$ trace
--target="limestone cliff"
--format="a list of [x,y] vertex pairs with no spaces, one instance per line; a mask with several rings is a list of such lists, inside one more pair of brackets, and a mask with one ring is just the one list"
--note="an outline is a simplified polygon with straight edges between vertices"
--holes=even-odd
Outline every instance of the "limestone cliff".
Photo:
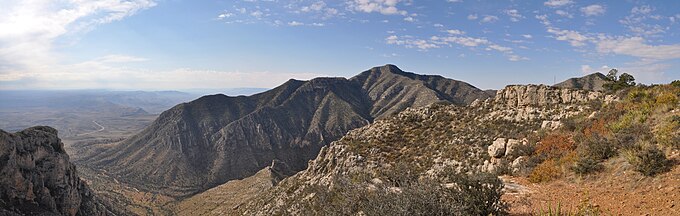
[[75,166],[69,162],[69,158],[64,149],[63,144],[58,137],[55,129],[48,127],[33,127],[13,134],[0,130],[0,215],[114,215],[110,208],[102,204],[83,181],[79,178]]

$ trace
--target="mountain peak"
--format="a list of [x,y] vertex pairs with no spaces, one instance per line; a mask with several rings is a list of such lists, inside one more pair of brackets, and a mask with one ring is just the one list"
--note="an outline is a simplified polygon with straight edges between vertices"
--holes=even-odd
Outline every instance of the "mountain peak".
[[608,82],[609,82],[604,74],[597,72],[582,77],[574,78],[569,79],[554,85],[554,87],[563,88],[568,88],[588,90],[599,91],[604,91],[603,85]]

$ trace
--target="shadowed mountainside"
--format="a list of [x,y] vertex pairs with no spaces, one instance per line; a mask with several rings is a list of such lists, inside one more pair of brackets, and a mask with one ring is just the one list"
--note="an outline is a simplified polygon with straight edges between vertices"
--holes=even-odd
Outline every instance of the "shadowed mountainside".
[[230,97],[223,95],[213,95],[205,96],[191,102],[178,105],[162,113],[152,125],[109,150],[79,162],[99,169],[103,169],[117,178],[140,188],[178,197],[190,195],[218,185],[230,180],[248,177],[271,164],[274,159],[284,162],[294,171],[304,170],[309,160],[315,158],[322,147],[344,135],[347,131],[399,112],[410,107],[421,107],[438,102],[447,102],[455,104],[468,104],[477,99],[485,99],[494,96],[466,83],[438,76],[419,75],[402,71],[394,65],[386,65],[368,70],[352,78],[318,78],[308,81],[291,80],[272,90],[251,96]]

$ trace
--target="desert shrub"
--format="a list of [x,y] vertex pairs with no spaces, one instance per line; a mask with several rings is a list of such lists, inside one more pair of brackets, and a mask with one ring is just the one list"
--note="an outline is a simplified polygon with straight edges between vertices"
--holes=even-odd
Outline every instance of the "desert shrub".
[[576,145],[568,134],[561,134],[550,134],[544,137],[537,145],[535,151],[536,154],[543,156],[547,158],[558,158],[572,151],[576,148]]
[[399,187],[386,183],[372,189],[365,187],[365,185],[349,183],[344,179],[337,179],[332,189],[321,186],[309,186],[303,194],[312,194],[311,199],[303,203],[303,208],[299,211],[303,215],[357,215],[360,211],[365,215],[505,215],[508,207],[501,201],[503,182],[495,176],[487,173],[479,173],[470,175],[447,173],[451,174],[447,178],[452,186],[447,187],[439,182],[431,179],[414,179],[404,183]]
[[680,136],[678,132],[680,129],[680,116],[675,115],[671,117],[658,126],[657,130],[654,132],[654,136],[657,142],[663,146],[674,148],[680,148]]
[[601,170],[605,167],[599,163],[601,162],[588,156],[580,156],[575,162],[571,169],[573,172],[580,175],[589,174],[601,171]]
[[656,147],[656,145],[643,143],[643,144],[635,146],[624,151],[624,155],[628,162],[633,166],[635,170],[641,173],[646,176],[654,176],[660,173],[670,170],[670,161],[666,157],[664,153]]
[[554,159],[549,159],[535,167],[529,175],[528,180],[535,183],[551,181],[551,180],[556,179],[562,176],[562,170],[558,162]]
[[646,125],[637,123],[638,124],[633,124],[618,131],[614,135],[615,141],[619,149],[625,149],[630,148],[640,141],[646,140],[650,140],[654,137],[652,137],[651,129]]
[[[580,155],[591,158],[596,161],[600,161],[608,159],[616,155],[618,151],[615,144],[604,136],[597,134],[593,134],[588,137],[584,136],[582,138],[578,138],[579,144],[577,149]],[[574,136],[577,137],[582,137],[580,136]]]
[[659,105],[676,105],[678,102],[678,96],[670,92],[660,93],[656,98],[656,103]]
[[671,84],[672,86],[680,88],[680,80],[674,80],[676,81],[672,81]]

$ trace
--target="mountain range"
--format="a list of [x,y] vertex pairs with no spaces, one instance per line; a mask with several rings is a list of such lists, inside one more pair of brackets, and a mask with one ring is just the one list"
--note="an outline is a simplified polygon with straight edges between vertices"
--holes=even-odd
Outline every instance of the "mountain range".
[[123,181],[139,188],[177,197],[192,195],[234,179],[241,179],[252,175],[271,164],[274,159],[287,164],[294,172],[305,169],[309,160],[315,158],[322,147],[339,138],[348,131],[400,112],[410,107],[421,107],[436,103],[468,104],[478,99],[491,98],[496,92],[481,90],[467,83],[438,76],[420,75],[403,71],[393,65],[386,65],[365,71],[351,78],[318,78],[307,81],[291,80],[271,90],[250,96],[231,97],[223,95],[208,95],[191,102],[180,104],[164,112],[147,128],[106,151],[85,159],[79,163],[101,169]]

